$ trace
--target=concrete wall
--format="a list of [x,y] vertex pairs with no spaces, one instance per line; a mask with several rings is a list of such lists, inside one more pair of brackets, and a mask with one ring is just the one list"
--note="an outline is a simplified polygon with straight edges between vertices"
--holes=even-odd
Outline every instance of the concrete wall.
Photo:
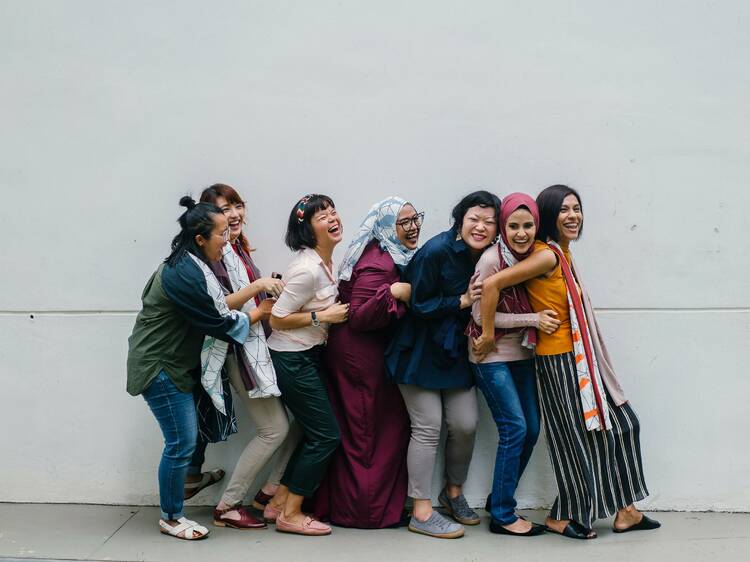
[[[0,376],[2,380],[0,501],[154,503],[160,436],[144,402],[124,393],[126,344],[145,281],[168,250],[181,195],[219,180],[235,185],[250,202],[248,231],[263,270],[282,269],[290,257],[281,240],[287,212],[299,195],[314,190],[333,195],[350,235],[371,203],[393,192],[404,196],[426,211],[425,237],[445,229],[450,208],[462,194],[481,185],[502,195],[516,189],[535,193],[551,183],[566,182],[582,191],[586,212],[585,238],[575,247],[624,384],[643,422],[643,446],[652,508],[750,510],[750,451],[746,446],[746,401],[750,388],[742,359],[750,332],[749,273],[743,215],[750,206],[748,130],[750,10],[745,2],[346,2],[91,2],[0,2],[0,171],[3,281],[0,296]],[[494,431],[485,407],[467,492],[476,504],[487,491],[494,455]],[[545,448],[541,442],[518,494],[521,505],[546,505],[555,496]],[[242,433],[210,450],[210,464],[231,468],[252,426],[241,416]],[[216,493],[207,491],[197,501],[212,502]]]

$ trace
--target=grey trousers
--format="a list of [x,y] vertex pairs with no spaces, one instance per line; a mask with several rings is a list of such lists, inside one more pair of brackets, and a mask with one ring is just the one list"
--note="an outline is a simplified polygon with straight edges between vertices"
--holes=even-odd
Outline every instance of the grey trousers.
[[246,392],[238,370],[235,356],[227,356],[227,366],[231,384],[245,406],[251,420],[255,426],[256,434],[250,441],[240,456],[221,500],[228,505],[236,505],[242,502],[250,487],[260,471],[268,462],[278,449],[278,453],[274,468],[269,478],[269,482],[278,484],[286,466],[299,441],[301,433],[295,422],[290,425],[284,405],[278,397],[257,398],[251,399]]
[[478,416],[477,396],[475,388],[438,390],[400,384],[399,387],[411,420],[411,436],[408,449],[407,464],[409,478],[408,495],[415,499],[431,499],[432,480],[439,441],[442,421],[445,420],[447,435],[445,453],[445,478],[449,484],[462,485],[466,479],[473,452]]

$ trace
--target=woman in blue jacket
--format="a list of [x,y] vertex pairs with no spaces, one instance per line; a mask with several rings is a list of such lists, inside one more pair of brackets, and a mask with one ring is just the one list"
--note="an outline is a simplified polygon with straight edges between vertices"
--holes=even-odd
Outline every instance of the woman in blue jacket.
[[[463,524],[474,525],[479,524],[479,517],[468,505],[462,491],[472,456],[478,416],[473,374],[468,361],[467,341],[464,330],[469,321],[471,304],[480,296],[481,285],[472,282],[475,265],[483,251],[496,238],[500,201],[498,197],[486,191],[478,191],[465,196],[452,211],[453,224],[450,229],[433,237],[417,252],[407,268],[405,276],[412,288],[409,313],[400,324],[386,354],[387,368],[393,380],[398,383],[411,420],[411,436],[407,458],[409,478],[408,495],[414,499],[414,511],[409,526],[410,531],[441,538],[457,538],[464,534]],[[432,509],[431,486],[441,427],[444,418],[447,430],[445,457],[445,486],[438,499],[458,523],[451,522]]]

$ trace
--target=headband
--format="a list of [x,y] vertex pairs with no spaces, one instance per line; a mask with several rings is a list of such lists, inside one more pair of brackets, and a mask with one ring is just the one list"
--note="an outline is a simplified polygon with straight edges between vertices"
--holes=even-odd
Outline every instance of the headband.
[[296,206],[296,210],[297,220],[299,223],[303,223],[304,219],[305,207],[307,203],[314,195],[308,194],[300,199]]

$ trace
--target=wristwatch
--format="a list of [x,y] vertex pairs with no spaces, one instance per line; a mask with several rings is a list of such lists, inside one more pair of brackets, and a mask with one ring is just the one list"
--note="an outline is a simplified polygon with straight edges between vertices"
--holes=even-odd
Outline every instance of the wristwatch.
[[319,327],[321,323],[320,322],[317,317],[317,315],[315,311],[311,312],[312,324],[312,326]]

